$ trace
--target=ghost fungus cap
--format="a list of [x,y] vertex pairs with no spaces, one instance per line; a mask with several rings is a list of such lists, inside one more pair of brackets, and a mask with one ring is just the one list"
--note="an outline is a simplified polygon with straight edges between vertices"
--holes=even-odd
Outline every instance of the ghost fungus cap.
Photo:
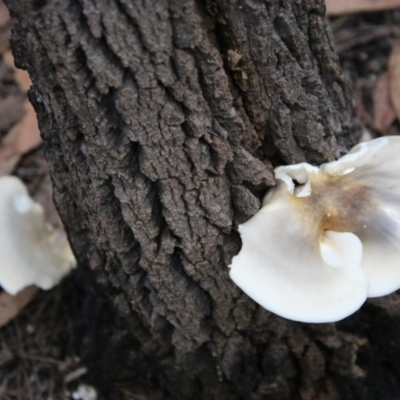
[[0,284],[9,294],[15,294],[27,286],[36,285],[43,289],[51,289],[77,264],[67,241],[59,239],[45,222],[42,207],[31,199],[24,184],[17,177],[5,176],[0,178]]
[[275,168],[276,185],[265,197],[261,210],[239,228],[243,244],[240,253],[234,257],[230,266],[230,275],[234,282],[252,298],[266,309],[289,319],[305,322],[332,322],[342,319],[357,310],[367,298],[389,294],[400,287],[400,137],[385,137],[357,145],[348,154],[337,161],[325,164],[318,168],[305,163]]

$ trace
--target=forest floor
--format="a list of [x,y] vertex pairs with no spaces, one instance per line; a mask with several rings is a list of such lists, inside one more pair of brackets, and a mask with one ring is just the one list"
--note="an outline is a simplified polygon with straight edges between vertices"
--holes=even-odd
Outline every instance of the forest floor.
[[[124,337],[129,343],[129,336],[121,322],[114,317],[111,306],[92,283],[89,272],[79,268],[52,291],[40,291],[26,307],[18,310],[18,316],[6,318],[0,325],[0,400],[98,400],[141,399],[148,398],[141,384],[145,378],[135,376],[135,359],[130,357],[120,345],[123,341],[114,339]],[[362,140],[368,140],[381,135],[400,135],[400,8],[395,10],[358,14],[350,14],[332,18],[331,23],[337,49],[343,69],[351,82],[357,121],[362,131]],[[10,174],[20,177],[26,184],[31,195],[43,205],[48,219],[53,225],[59,224],[57,213],[51,199],[51,187],[47,165],[33,110],[27,102],[27,93],[30,83],[27,73],[14,69],[9,40],[12,25],[5,7],[0,1],[0,176]],[[0,295],[0,315],[10,313],[2,297],[4,291]],[[119,347],[112,346],[114,342],[119,342]]]

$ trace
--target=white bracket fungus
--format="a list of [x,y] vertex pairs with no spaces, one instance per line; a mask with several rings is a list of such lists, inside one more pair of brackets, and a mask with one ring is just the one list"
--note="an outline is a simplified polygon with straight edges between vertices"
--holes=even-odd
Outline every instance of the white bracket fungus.
[[10,176],[0,177],[0,285],[9,293],[14,295],[28,285],[35,285],[46,290],[52,288],[77,264],[66,239],[60,237],[45,223],[42,207],[31,199],[24,184],[18,178]]
[[357,145],[348,154],[337,161],[325,164],[318,168],[305,163],[275,168],[276,187],[269,191],[264,199],[262,209],[248,221],[239,227],[243,245],[239,254],[233,258],[230,271],[231,278],[246,294],[265,308],[279,315],[292,320],[317,323],[337,321],[346,317],[360,308],[366,298],[386,295],[400,288],[400,136],[391,136],[377,139]]

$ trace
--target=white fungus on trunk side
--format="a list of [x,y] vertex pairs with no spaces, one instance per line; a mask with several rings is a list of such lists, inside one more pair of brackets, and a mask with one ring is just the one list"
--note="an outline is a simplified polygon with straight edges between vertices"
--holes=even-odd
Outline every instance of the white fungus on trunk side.
[[347,155],[336,161],[325,164],[318,168],[306,163],[275,168],[276,186],[265,196],[261,210],[239,228],[243,244],[240,253],[234,257],[230,266],[230,277],[246,294],[265,308],[279,315],[292,320],[317,323],[337,321],[346,317],[360,308],[367,298],[386,295],[400,288],[400,136],[391,136],[377,139],[357,145]]
[[76,262],[68,243],[66,239],[56,234],[45,222],[42,207],[30,197],[25,186],[21,180],[12,176],[0,177],[0,285],[9,293],[14,295],[27,286],[34,285],[46,290],[52,288],[68,273],[75,267]]

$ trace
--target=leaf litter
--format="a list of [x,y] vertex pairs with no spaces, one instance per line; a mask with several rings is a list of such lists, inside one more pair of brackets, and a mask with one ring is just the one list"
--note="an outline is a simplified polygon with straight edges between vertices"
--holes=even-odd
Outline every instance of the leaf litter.
[[386,10],[400,7],[400,0],[326,0],[325,2],[327,9],[327,15],[337,15],[353,13],[360,12],[369,12]]
[[[94,329],[85,328],[87,324],[82,314],[82,292],[76,284],[73,276],[66,279],[52,291],[44,292],[33,286],[27,287],[14,296],[0,290],[0,400],[58,399],[71,399],[73,393],[89,379],[81,371],[88,371],[79,354],[87,359],[87,351],[93,352],[93,346],[88,344],[88,332]],[[47,163],[43,155],[41,138],[35,112],[27,97],[27,91],[32,84],[28,73],[15,67],[9,44],[11,21],[4,3],[0,0],[0,176],[15,174],[23,180],[33,198],[43,206],[47,221],[63,235],[62,225],[52,199],[52,190]],[[87,349],[81,348],[84,343]]]
[[397,119],[400,120],[400,40],[393,48],[390,55],[389,60],[389,78],[390,96],[394,110],[397,116]]

